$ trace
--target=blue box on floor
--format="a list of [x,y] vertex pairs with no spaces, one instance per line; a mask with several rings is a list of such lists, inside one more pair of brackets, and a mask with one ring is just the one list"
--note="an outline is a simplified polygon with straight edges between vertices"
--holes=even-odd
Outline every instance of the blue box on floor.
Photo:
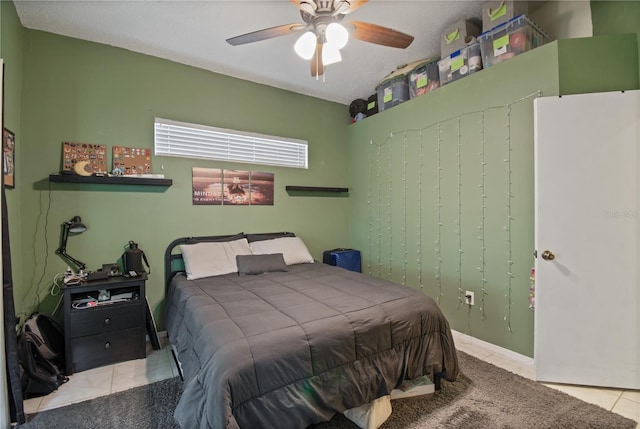
[[338,248],[339,249],[328,250],[323,252],[323,263],[344,268],[351,271],[361,272],[361,258],[360,251],[352,249]]

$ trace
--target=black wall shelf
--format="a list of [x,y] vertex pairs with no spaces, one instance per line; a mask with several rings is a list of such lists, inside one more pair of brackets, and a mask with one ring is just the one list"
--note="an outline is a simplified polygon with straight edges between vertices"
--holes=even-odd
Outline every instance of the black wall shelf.
[[334,193],[345,193],[349,192],[349,188],[337,187],[323,187],[301,186],[286,186],[285,188],[288,193],[289,191],[296,192],[313,192]]
[[108,176],[87,176],[59,174],[52,174],[48,176],[50,182],[63,183],[88,184],[130,185],[136,185],[159,186],[167,187],[172,186],[172,179],[156,178],[127,177],[117,176],[110,177]]

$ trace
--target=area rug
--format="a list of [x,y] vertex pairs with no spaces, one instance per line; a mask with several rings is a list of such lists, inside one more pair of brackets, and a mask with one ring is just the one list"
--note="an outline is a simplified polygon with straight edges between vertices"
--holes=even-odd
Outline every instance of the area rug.
[[[416,429],[420,428],[455,429],[522,429],[526,428],[545,429],[636,429],[636,422],[499,368],[459,351],[461,374],[455,383],[443,381],[441,390],[433,395],[396,400],[392,401],[393,413],[380,429]],[[182,391],[182,382],[178,377],[68,406],[28,416],[28,422],[18,428],[25,429],[49,429],[54,428],[77,429],[136,429],[140,428],[173,429],[179,428],[172,415]],[[314,425],[312,429],[357,429],[356,425],[341,415],[337,415],[329,422]]]

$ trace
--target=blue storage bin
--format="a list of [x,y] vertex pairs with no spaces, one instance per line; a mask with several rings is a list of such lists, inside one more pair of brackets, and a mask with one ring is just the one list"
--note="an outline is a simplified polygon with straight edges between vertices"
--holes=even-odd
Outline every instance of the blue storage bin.
[[323,263],[343,268],[352,271],[361,272],[361,255],[359,250],[339,248],[338,249],[328,250],[323,252]]

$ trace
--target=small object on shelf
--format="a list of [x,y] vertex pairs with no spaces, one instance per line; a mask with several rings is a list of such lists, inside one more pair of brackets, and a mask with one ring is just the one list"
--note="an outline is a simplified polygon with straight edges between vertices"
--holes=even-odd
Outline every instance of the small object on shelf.
[[438,62],[439,58],[428,59],[422,60],[412,64],[413,68],[408,74],[409,94],[411,99],[436,89],[440,86]]
[[476,38],[481,32],[480,26],[478,20],[472,19],[461,19],[449,25],[442,34],[441,43],[441,58],[446,57],[462,49]]
[[[62,223],[61,227],[61,232],[60,247],[56,250],[56,254],[60,255],[67,263],[71,264],[79,270],[81,271],[86,268],[86,264],[69,255],[66,250],[68,238],[70,233],[77,234],[84,233],[87,229],[86,225],[82,223],[82,220],[80,216],[75,216],[70,220]],[[68,265],[68,271],[70,274],[71,270]]]
[[78,174],[88,175],[99,172],[103,173],[107,173],[106,162],[106,145],[72,142],[63,142],[62,161],[62,170],[69,171],[74,171]]
[[453,53],[449,56],[438,62],[441,86],[461,78],[465,77],[482,69],[482,63],[479,42],[475,42],[462,49]]
[[356,122],[366,117],[367,105],[367,101],[363,99],[357,99],[352,101],[349,107],[349,111],[350,115],[354,122]]
[[489,31],[502,24],[518,16],[523,15],[528,13],[528,1],[502,0],[496,0],[494,1],[484,1],[482,9],[482,18],[483,30],[484,32]]
[[122,176],[129,177],[148,178],[164,179],[165,178],[164,174],[157,174],[148,173],[144,174],[126,174]]
[[367,117],[369,117],[373,115],[378,113],[378,103],[377,94],[372,94],[372,95],[368,97],[367,104],[367,109],[366,113]]
[[487,68],[495,64],[506,60],[542,45],[547,42],[547,35],[542,29],[525,15],[521,15],[492,29],[480,35],[479,39],[483,65]]
[[385,110],[409,100],[409,89],[407,81],[407,73],[410,71],[411,67],[407,65],[399,67],[399,68],[385,77],[376,88],[379,112]]
[[89,163],[89,161],[82,160],[84,161],[79,161],[75,163],[73,167],[73,171],[77,174],[81,176],[91,176],[93,173],[92,168]]
[[88,272],[86,275],[86,281],[88,282],[107,279],[108,277],[108,272],[105,272],[101,270],[95,270],[97,271]]
[[139,175],[151,173],[151,153],[150,149],[142,148],[135,148],[119,146],[113,146],[113,170],[119,169],[122,173],[122,175]]

